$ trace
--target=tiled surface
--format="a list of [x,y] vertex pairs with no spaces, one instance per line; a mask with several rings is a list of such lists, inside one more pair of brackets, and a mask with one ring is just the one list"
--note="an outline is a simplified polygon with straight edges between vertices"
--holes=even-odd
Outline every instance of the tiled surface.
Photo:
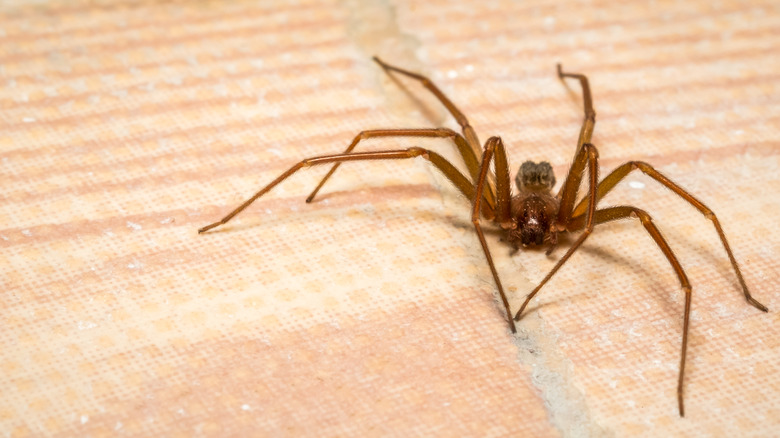
[[[780,91],[777,84],[780,14],[774,2],[660,2],[644,7],[607,2],[343,2],[103,2],[4,3],[0,10],[0,176],[4,184],[0,208],[0,348],[0,432],[5,436],[199,435],[216,436],[431,436],[768,436],[780,426],[778,261],[780,236],[773,217],[780,207]],[[305,169],[220,230],[198,237],[196,229],[216,220],[303,157],[341,151],[363,128],[455,126],[444,111],[414,83],[390,81],[369,59],[372,54],[431,76],[467,114],[483,140],[501,134],[515,168],[523,159],[549,160],[562,180],[575,146],[581,115],[578,86],[557,81],[554,64],[590,75],[598,118],[594,137],[605,173],[628,159],[644,159],[694,193],[718,214],[754,295],[771,309],[766,315],[746,305],[712,225],[691,207],[641,174],[631,175],[603,203],[639,205],[652,215],[677,254],[694,287],[685,419],[677,417],[675,394],[684,298],[671,268],[637,221],[600,227],[531,305],[513,343],[468,216],[468,203],[421,161],[344,165],[312,205],[302,202],[325,169]],[[494,235],[490,243],[514,307],[556,261],[538,250],[511,254]],[[445,142],[407,140],[368,142],[362,150],[422,145],[457,159]]]

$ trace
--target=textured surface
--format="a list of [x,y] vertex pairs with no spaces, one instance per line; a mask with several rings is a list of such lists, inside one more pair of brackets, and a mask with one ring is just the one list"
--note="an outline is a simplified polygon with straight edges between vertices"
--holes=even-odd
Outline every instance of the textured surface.
[[[776,214],[780,209],[780,13],[777,2],[656,2],[642,6],[583,1],[373,2],[331,0],[291,2],[40,2],[0,6],[0,326],[0,436],[208,435],[339,436],[769,436],[780,428],[779,233]],[[286,182],[223,228],[199,237],[195,229],[218,219],[302,157],[341,151],[363,128],[455,126],[447,113],[414,82],[389,80],[369,58],[375,53],[398,65],[430,75],[466,113],[481,136],[502,135],[514,168],[526,159],[551,161],[561,181],[573,154],[582,114],[579,87],[556,80],[554,64],[590,75],[598,118],[594,139],[605,172],[630,159],[644,159],[696,194],[718,214],[754,295],[771,309],[767,315],[747,306],[712,225],[694,209],[641,174],[632,174],[603,203],[637,205],[652,214],[688,273],[694,288],[685,419],[678,419],[675,394],[684,298],[671,268],[637,221],[602,226],[531,304],[514,341],[508,331],[484,257],[469,222],[467,202],[423,161],[344,164],[314,204],[302,203],[326,169],[307,169]],[[541,251],[511,252],[492,235],[491,245],[514,308],[555,262]],[[363,150],[419,145],[436,149],[460,164],[445,141],[404,140],[367,142]]]

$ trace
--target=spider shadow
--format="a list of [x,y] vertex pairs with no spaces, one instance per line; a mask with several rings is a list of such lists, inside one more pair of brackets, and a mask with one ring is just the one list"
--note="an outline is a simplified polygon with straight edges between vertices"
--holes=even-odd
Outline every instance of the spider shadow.
[[[676,281],[668,284],[657,281],[658,273],[653,269],[647,269],[640,264],[623,257],[614,250],[597,246],[587,246],[583,245],[577,252],[599,260],[599,265],[608,265],[612,271],[623,273],[634,285],[629,288],[599,291],[599,288],[591,286],[587,279],[583,280],[588,290],[574,295],[567,295],[561,299],[569,300],[575,306],[580,300],[593,299],[605,299],[610,301],[611,307],[618,308],[622,306],[622,300],[629,299],[634,300],[633,291],[648,292],[652,295],[648,298],[659,303],[661,311],[668,317],[676,317],[680,316],[680,310],[669,297],[668,293],[681,288]],[[532,304],[524,311],[524,315],[541,309],[548,305],[556,304],[558,300],[554,300],[536,305]],[[558,260],[569,246],[559,238],[558,254],[552,254],[548,257]],[[578,269],[587,270],[587,264],[580,263]],[[601,291],[601,297],[595,296]],[[571,240],[571,236],[567,236]]]
[[561,83],[566,90],[569,97],[572,101],[579,105],[581,105],[582,98],[579,96],[577,94],[574,90],[568,83],[567,81],[562,78],[558,78]]
[[[318,217],[334,217],[331,208],[354,204],[361,191],[372,190],[364,188],[359,190],[351,190],[328,192],[321,195],[313,203],[307,204],[298,198],[285,200],[271,199],[255,208],[262,211],[272,208],[275,214],[262,214],[263,218],[253,219],[235,224],[226,224],[218,228],[210,230],[207,234],[240,231],[260,226],[277,227],[289,223],[288,215],[278,215],[279,212],[294,213],[297,218],[304,222],[316,221]],[[592,239],[600,233],[596,232],[577,252],[585,254],[606,264],[616,271],[630,272],[633,280],[643,282],[634,288],[652,292],[655,298],[666,304],[664,308],[667,313],[677,315],[677,310],[669,300],[668,293],[680,284],[675,283],[671,284],[661,283],[656,280],[658,272],[645,268],[642,264],[620,255],[616,249],[607,248]],[[486,220],[483,224],[484,234],[503,243],[499,248],[495,244],[491,245],[491,252],[506,251],[511,258],[520,251],[544,254],[550,262],[560,259],[576,238],[576,234],[560,233],[558,245],[553,253],[546,255],[548,246],[544,246],[514,249],[502,239],[503,231]],[[440,220],[446,221],[466,232],[474,233],[474,225],[466,218],[450,215],[443,215]],[[731,270],[728,261],[717,257],[709,251],[703,256],[715,266],[723,265],[725,269]],[[673,241],[691,248],[696,247],[687,237],[679,233],[672,232]],[[620,232],[626,232],[640,225],[627,221],[620,223],[609,224],[612,228],[621,227]],[[525,313],[537,311],[558,301],[554,300],[532,305],[526,309]],[[380,220],[385,216],[383,207],[370,212],[365,212],[366,217]],[[563,298],[575,301],[592,297],[592,290]],[[410,209],[404,212],[394,206],[393,213],[412,216],[420,214],[420,209]],[[330,199],[329,204],[322,204],[322,208],[316,208],[318,203]],[[584,266],[570,259],[564,268],[574,264]],[[380,187],[383,192],[394,188]],[[403,186],[398,186],[395,191],[404,190]],[[663,255],[659,251],[657,255],[663,259]],[[336,229],[341,225],[331,225]],[[652,240],[646,244],[652,246]]]
[[[334,215],[333,209],[339,209],[351,206],[362,206],[367,203],[361,196],[367,192],[380,191],[384,194],[395,193],[397,197],[410,190],[420,190],[406,185],[394,185],[396,186],[366,187],[349,190],[339,190],[318,194],[317,198],[310,203],[304,202],[305,197],[298,198],[276,199],[270,198],[252,205],[252,211],[247,210],[242,217],[241,222],[229,222],[212,229],[202,234],[210,234],[236,232],[259,227],[275,227],[290,224],[290,216],[294,216],[297,222],[316,222],[318,218],[336,219],[336,222],[342,222],[341,218]],[[391,210],[389,206],[378,207],[372,204],[371,211],[363,211],[364,217],[380,221],[390,216],[385,213],[392,210],[394,214],[413,216],[421,213],[420,209],[406,208],[394,206]],[[334,224],[329,226],[337,233],[337,228],[343,225]]]
[[[608,265],[612,271],[629,273],[632,281],[640,283],[631,289],[651,292],[653,298],[661,303],[664,311],[670,316],[677,316],[679,311],[669,299],[668,293],[675,288],[680,289],[679,283],[668,284],[657,281],[658,273],[653,269],[648,269],[640,263],[622,256],[614,249],[606,247],[593,241],[593,235],[589,240],[580,247],[575,254],[583,254],[591,258],[600,260],[600,265]],[[550,262],[559,260],[568,249],[576,238],[579,233],[559,233],[558,238],[558,245],[552,253],[546,254],[549,247],[545,245],[515,249],[502,239],[503,231],[487,223],[483,227],[484,234],[498,238],[500,242],[504,243],[501,248],[507,250],[510,257],[517,255],[520,251],[537,253],[545,256]],[[595,290],[575,294],[561,297],[574,303],[580,300],[593,298]],[[557,303],[558,299],[537,304],[531,303],[524,311],[523,317],[527,314]],[[464,221],[460,218],[449,218],[456,226],[465,230],[474,230],[473,223]],[[611,224],[612,227],[625,227],[626,232],[637,225],[629,222]],[[576,262],[574,258],[567,261],[562,270],[576,263],[580,267],[587,266]],[[658,256],[663,259],[663,254],[659,251]],[[535,281],[534,285],[541,281],[541,277]],[[615,307],[620,306],[620,302],[615,302]],[[491,253],[495,252],[497,248],[493,247]],[[554,281],[556,276],[549,281]],[[522,298],[526,296],[521,293]],[[647,244],[652,245],[652,241]]]
[[406,84],[397,77],[399,75],[392,73],[388,73],[387,75],[390,79],[420,111],[423,117],[433,125],[438,126],[442,124],[444,120],[441,113],[432,109],[432,106],[427,104],[417,96],[419,95],[412,92]]

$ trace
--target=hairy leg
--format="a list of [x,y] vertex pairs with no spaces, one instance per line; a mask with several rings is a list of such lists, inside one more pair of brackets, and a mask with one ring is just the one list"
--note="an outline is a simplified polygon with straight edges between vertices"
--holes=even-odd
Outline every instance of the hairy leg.
[[[683,269],[675,255],[649,215],[643,210],[629,206],[620,206],[595,211],[595,220],[597,224],[632,217],[637,217],[666,257],[678,277],[681,287],[685,294],[685,303],[683,323],[683,332],[680,363],[677,392],[679,413],[681,417],[684,416],[683,389],[683,382],[686,359],[691,305],[691,293],[692,289],[688,279]],[[579,216],[574,219],[570,225],[575,230],[583,226],[585,222],[584,216]]]
[[[435,96],[446,108],[455,119],[462,129],[463,135],[471,148],[468,158],[466,153],[462,154],[465,161],[476,160],[482,153],[481,146],[475,131],[465,116],[443,92],[428,78],[424,76],[386,63],[377,57],[373,57],[373,60],[379,64],[386,72],[394,72],[408,77],[418,81]],[[492,207],[495,205],[495,184],[491,175],[488,175],[485,191],[486,202]]]
[[[479,165],[476,159],[471,153],[471,149],[463,137],[456,132],[446,128],[432,128],[428,129],[391,129],[371,130],[360,132],[353,140],[343,153],[347,154],[352,152],[360,141],[371,138],[390,137],[414,137],[447,138],[452,139],[466,162],[467,167],[472,178],[472,180],[476,180]],[[337,163],[332,166],[330,170],[307,198],[305,202],[311,202],[325,183],[337,169],[341,163]]]
[[[485,184],[492,159],[494,155],[504,157],[497,160],[497,168],[501,166],[506,166],[504,145],[499,137],[491,137],[486,143],[482,158],[479,176],[477,180],[473,198],[472,199],[472,222],[476,231],[501,298],[506,311],[509,324],[512,333],[516,333],[516,328],[511,313],[509,303],[500,280],[496,269],[480,224],[480,216],[482,196],[475,195],[481,193]],[[509,172],[498,171],[498,177],[499,187],[506,187],[507,192],[509,185]],[[499,211],[508,210],[509,197],[499,196],[499,201],[507,205],[498,204]],[[504,160],[501,165],[498,162]]]
[[[756,300],[751,296],[738,264],[727,241],[725,234],[715,214],[704,204],[688,192],[655,169],[650,164],[639,161],[631,161],[620,166],[603,179],[599,185],[597,192],[597,199],[601,199],[605,195],[633,170],[638,169],[668,188],[693,206],[712,222],[727,254],[731,264],[736,274],[744,295],[748,303],[762,311],[767,312],[768,308]],[[585,199],[574,209],[574,217],[583,213],[585,208]]]
[[592,102],[592,97],[589,85],[589,81],[585,75],[577,73],[569,73],[563,72],[561,64],[557,64],[557,71],[559,79],[569,78],[578,79],[582,88],[584,109],[584,118],[579,137],[577,147],[577,151],[579,151],[585,143],[590,143],[595,124],[595,118],[596,114]]
[[461,192],[465,196],[469,199],[473,199],[474,185],[450,163],[440,155],[426,149],[415,147],[402,150],[392,150],[358,153],[329,155],[305,159],[296,164],[281,175],[219,221],[198,229],[199,234],[205,232],[213,228],[226,223],[246,208],[257,199],[264,195],[274,187],[301,169],[310,166],[332,163],[339,163],[347,161],[366,161],[373,160],[406,159],[420,156],[434,164]]

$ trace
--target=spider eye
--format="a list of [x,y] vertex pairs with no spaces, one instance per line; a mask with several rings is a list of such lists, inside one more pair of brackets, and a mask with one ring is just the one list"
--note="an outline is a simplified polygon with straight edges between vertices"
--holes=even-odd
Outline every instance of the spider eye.
[[555,184],[555,179],[551,165],[547,162],[535,163],[531,161],[526,161],[521,166],[516,177],[516,183],[519,190],[550,190]]

